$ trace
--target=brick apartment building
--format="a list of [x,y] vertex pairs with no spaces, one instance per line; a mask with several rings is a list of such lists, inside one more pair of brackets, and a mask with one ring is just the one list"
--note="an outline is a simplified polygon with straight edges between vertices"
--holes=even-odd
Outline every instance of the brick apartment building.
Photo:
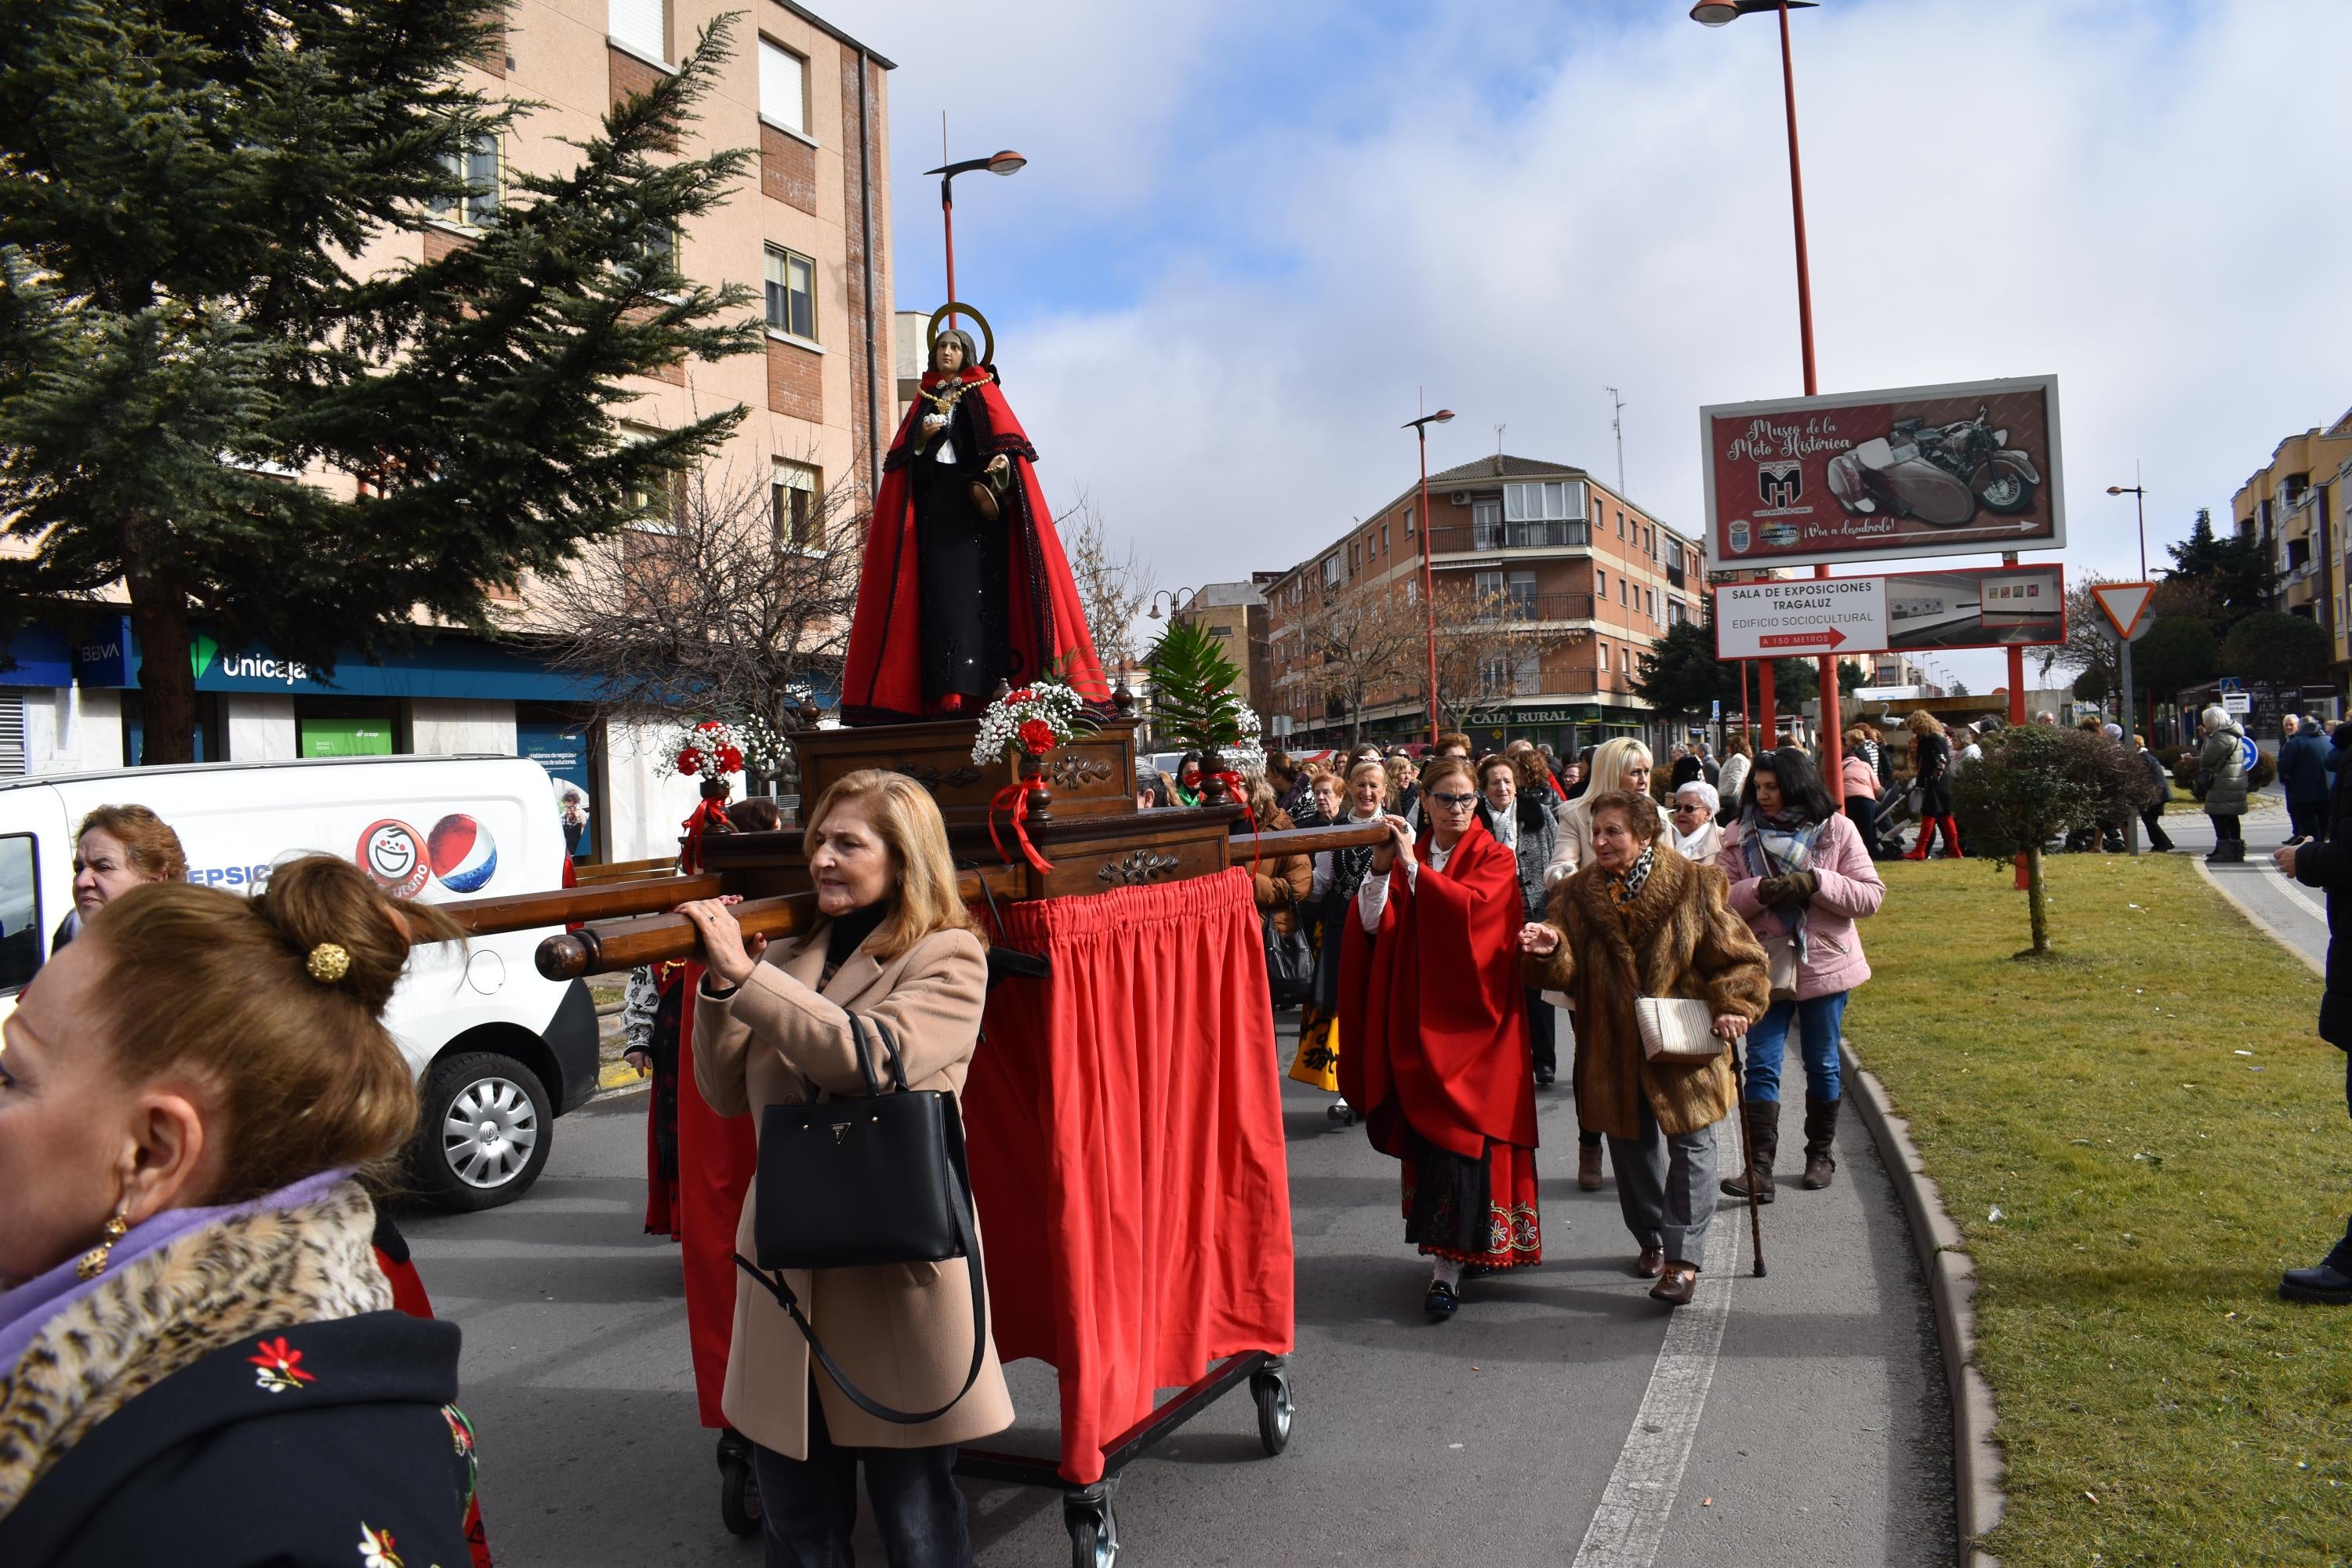
[[2260,542],[2278,579],[2273,607],[2315,620],[2331,635],[2334,664],[2330,679],[2338,697],[2352,677],[2352,411],[2328,425],[2285,437],[2263,468],[2251,475],[2233,498],[2231,513],[2238,536]]
[[[1367,738],[1402,742],[1428,736],[1419,578],[1425,547],[1446,640],[1481,648],[1468,694],[1455,703],[1465,680],[1441,679],[1445,720],[1458,723],[1483,749],[1524,737],[1565,752],[1623,733],[1660,742],[1660,721],[1633,689],[1639,659],[1674,625],[1703,616],[1704,577],[1698,544],[1571,465],[1497,454],[1429,476],[1429,526],[1421,527],[1417,483],[1308,559],[1265,582],[1272,701],[1265,705],[1270,731],[1295,749],[1346,744],[1352,730],[1349,702],[1332,688],[1330,654],[1313,646],[1314,635],[1377,595],[1387,616],[1406,622],[1415,635],[1395,671],[1367,690],[1361,718]],[[1501,624],[1495,640],[1482,643],[1464,618]]]

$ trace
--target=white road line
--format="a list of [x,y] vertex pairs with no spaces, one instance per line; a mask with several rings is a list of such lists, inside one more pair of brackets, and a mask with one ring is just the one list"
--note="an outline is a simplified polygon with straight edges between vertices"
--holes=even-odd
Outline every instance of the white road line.
[[2310,897],[2294,879],[2276,872],[2275,868],[2268,874],[2277,879],[2277,886],[2325,926],[2328,921],[2325,907]]
[[1731,1303],[1731,1287],[1748,1219],[1744,1208],[1727,1205],[1718,1212],[1711,1229],[1693,1303],[1673,1312],[1647,1390],[1571,1568],[1651,1568],[1663,1542],[1716,1367]]

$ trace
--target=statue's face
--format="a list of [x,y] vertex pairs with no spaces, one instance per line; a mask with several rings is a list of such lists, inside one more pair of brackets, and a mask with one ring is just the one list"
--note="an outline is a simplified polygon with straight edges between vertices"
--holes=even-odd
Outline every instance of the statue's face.
[[936,340],[933,355],[933,369],[942,374],[955,374],[963,367],[964,354],[961,338],[950,333],[943,333]]

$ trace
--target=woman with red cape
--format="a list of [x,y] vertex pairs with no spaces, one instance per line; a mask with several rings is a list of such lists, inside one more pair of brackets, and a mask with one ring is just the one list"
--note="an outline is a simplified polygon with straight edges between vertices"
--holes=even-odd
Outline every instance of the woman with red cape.
[[929,371],[890,447],[870,528],[845,665],[841,708],[845,723],[866,726],[981,713],[1003,681],[1017,687],[1043,675],[1056,674],[1091,702],[1110,700],[1079,597],[1034,470],[1036,454],[1003,397],[995,371],[961,328],[938,329],[939,316],[965,307],[944,307],[933,319]]
[[1423,1306],[1440,1322],[1455,1314],[1463,1278],[1540,1263],[1541,1247],[1534,1151],[1538,1142],[1516,941],[1525,914],[1515,855],[1489,835],[1475,816],[1478,795],[1469,763],[1450,756],[1431,764],[1421,779],[1427,832],[1417,841],[1404,818],[1390,816],[1392,839],[1377,847],[1343,938],[1339,1078],[1346,1101],[1360,1110],[1372,1145],[1402,1163],[1406,1238],[1435,1262]]

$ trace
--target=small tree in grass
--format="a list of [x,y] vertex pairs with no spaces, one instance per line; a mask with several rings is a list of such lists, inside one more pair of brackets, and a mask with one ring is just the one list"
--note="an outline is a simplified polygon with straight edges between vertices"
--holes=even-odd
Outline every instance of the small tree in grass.
[[2082,827],[2121,826],[2126,813],[2138,811],[2155,799],[2153,782],[2126,745],[2089,732],[2035,725],[2008,726],[1982,742],[1983,759],[1958,773],[1952,786],[1955,813],[1971,854],[1986,854],[1998,868],[2021,854],[2027,861],[2031,948],[2020,957],[2051,954],[2043,859],[2046,846]]

